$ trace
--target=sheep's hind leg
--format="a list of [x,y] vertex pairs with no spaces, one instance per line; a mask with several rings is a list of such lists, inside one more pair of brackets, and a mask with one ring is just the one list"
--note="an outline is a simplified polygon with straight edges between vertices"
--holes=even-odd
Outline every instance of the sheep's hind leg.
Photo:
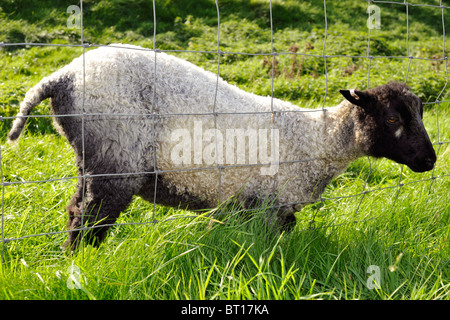
[[[107,231],[119,216],[122,211],[126,209],[128,205],[132,200],[133,192],[128,182],[130,178],[114,177],[91,177],[86,179],[84,187],[82,179],[78,184],[78,189],[67,208],[69,216],[68,227],[70,231],[68,240],[64,245],[64,247],[71,250],[75,250],[79,244],[83,236],[88,244],[97,246],[106,238]],[[85,189],[84,197],[82,197],[83,189]]]

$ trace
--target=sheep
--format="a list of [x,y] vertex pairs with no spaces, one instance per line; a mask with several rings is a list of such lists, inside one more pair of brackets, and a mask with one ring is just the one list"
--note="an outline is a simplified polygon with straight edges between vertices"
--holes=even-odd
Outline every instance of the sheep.
[[108,229],[136,195],[154,203],[193,210],[212,209],[234,197],[248,209],[269,198],[277,212],[273,221],[282,230],[291,230],[296,220],[294,214],[306,204],[317,200],[331,180],[344,171],[351,162],[362,156],[385,157],[419,172],[431,170],[436,162],[436,154],[422,122],[423,106],[421,100],[403,83],[393,82],[368,90],[339,90],[345,99],[336,107],[308,110],[272,97],[265,97],[246,92],[195,65],[174,56],[129,45],[115,44],[91,50],[42,80],[27,92],[9,134],[11,143],[19,137],[32,108],[49,97],[55,127],[73,147],[79,172],[77,190],[67,207],[69,236],[65,246],[74,251],[82,238],[80,227],[91,226],[84,236],[87,242],[98,247],[106,235]]

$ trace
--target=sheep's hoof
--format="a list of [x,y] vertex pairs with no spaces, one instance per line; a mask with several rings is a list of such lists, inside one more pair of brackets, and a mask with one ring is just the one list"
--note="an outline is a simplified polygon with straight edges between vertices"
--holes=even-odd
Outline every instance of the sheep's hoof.
[[74,243],[68,239],[68,240],[65,241],[61,246],[62,251],[68,254],[74,253],[76,249],[78,244]]
[[[80,233],[76,238],[72,239],[69,236],[69,239],[64,242],[61,247],[62,250],[68,253],[72,253],[76,251],[79,247],[82,240],[78,238],[82,236],[81,235]],[[86,245],[90,245],[96,248],[98,248],[100,245],[104,237],[100,237],[97,235],[93,235],[89,233],[84,237],[85,243]]]
[[283,232],[287,233],[291,232],[294,228],[296,224],[296,218],[294,214],[295,213],[284,213],[286,214],[279,215],[277,218],[277,224],[280,231]]

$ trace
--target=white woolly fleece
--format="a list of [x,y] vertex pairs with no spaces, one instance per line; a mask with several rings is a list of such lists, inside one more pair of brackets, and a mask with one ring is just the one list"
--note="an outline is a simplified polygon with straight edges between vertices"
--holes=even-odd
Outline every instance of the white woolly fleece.
[[[72,95],[75,108],[72,113],[85,114],[84,127],[85,132],[99,141],[97,156],[99,162],[109,158],[120,173],[148,172],[154,170],[154,165],[167,182],[175,186],[180,193],[188,192],[214,206],[240,192],[244,197],[277,195],[279,204],[297,204],[315,200],[319,197],[328,182],[347,167],[348,163],[362,154],[363,135],[343,136],[344,128],[351,124],[350,113],[353,106],[346,101],[334,108],[313,110],[302,109],[288,102],[248,93],[188,62],[164,53],[147,51],[135,46],[115,44],[89,51],[49,77],[44,79],[42,83],[71,74],[75,76]],[[225,159],[218,164],[214,137],[222,135],[223,139],[232,129],[245,130],[249,132],[267,133],[267,149],[251,143],[255,141],[246,136],[245,151],[235,143],[234,158],[245,152],[245,163],[231,163]],[[261,160],[263,153],[272,156],[271,136],[275,131],[279,136],[279,166],[273,165],[275,175],[263,175],[261,169],[270,167]],[[192,152],[189,163],[174,163],[174,149],[185,147],[190,143]],[[218,140],[219,154],[226,155],[226,141],[221,144]],[[250,153],[254,154],[256,148],[258,154],[257,163],[249,163]],[[194,159],[202,153],[202,164]],[[202,136],[194,136],[201,127]],[[156,147],[156,160],[154,156],[153,147]],[[202,141],[202,147],[198,146],[198,141]]]

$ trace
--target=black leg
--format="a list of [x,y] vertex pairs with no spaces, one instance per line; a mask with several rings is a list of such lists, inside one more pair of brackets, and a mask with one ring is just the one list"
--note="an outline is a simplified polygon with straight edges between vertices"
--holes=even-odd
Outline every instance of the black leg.
[[[70,231],[68,240],[64,246],[73,251],[78,246],[82,236],[84,235],[87,243],[97,246],[103,241],[111,224],[115,223],[121,212],[126,209],[132,199],[133,193],[129,178],[113,177],[95,177],[91,178],[86,178],[84,200],[82,196],[83,192],[83,182],[79,180],[77,193],[73,197],[70,204],[67,209],[69,217],[68,226]],[[79,230],[83,226],[89,228],[86,230]]]

